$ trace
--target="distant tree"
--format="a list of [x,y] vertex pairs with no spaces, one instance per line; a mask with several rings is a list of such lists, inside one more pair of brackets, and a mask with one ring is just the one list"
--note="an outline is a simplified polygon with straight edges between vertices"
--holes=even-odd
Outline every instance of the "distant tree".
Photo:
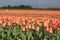
[[12,7],[10,6],[12,5],[8,5],[8,8]]
[[31,6],[21,5],[20,4],[19,8],[24,9],[32,9],[32,7]]

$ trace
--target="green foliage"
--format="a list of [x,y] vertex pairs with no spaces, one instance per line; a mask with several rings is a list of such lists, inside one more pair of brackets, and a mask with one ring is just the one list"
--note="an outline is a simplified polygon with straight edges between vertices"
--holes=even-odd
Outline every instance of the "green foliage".
[[60,40],[60,33],[59,35],[60,32],[58,30],[51,34],[50,34],[46,32],[44,27],[42,25],[41,27],[39,32],[38,32],[34,30],[28,30],[24,32],[22,32],[21,28],[22,30],[21,26],[18,25],[9,27],[7,25],[4,29],[0,24],[0,40]]

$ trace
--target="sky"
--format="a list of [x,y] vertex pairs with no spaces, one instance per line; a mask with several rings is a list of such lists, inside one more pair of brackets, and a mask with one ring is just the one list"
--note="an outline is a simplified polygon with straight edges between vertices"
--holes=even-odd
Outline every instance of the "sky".
[[18,5],[16,6],[21,5],[29,5],[35,8],[60,8],[60,0],[0,0],[0,7],[9,5],[13,6]]

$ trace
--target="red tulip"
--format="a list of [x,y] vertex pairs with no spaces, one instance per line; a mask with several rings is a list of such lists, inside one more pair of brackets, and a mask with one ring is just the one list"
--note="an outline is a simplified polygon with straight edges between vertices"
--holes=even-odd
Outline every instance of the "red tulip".
[[57,29],[56,25],[53,25],[52,28],[53,32],[54,31]]

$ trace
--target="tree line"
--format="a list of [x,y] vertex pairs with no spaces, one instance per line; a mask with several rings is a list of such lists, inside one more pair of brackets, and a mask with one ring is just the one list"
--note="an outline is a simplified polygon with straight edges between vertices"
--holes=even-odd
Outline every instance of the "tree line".
[[17,6],[13,6],[9,5],[8,6],[0,7],[2,9],[34,9],[30,6],[22,5]]
[[7,6],[0,7],[0,9],[31,9],[42,10],[60,10],[60,8],[33,8],[33,7],[28,5],[24,5],[14,6],[9,5]]

